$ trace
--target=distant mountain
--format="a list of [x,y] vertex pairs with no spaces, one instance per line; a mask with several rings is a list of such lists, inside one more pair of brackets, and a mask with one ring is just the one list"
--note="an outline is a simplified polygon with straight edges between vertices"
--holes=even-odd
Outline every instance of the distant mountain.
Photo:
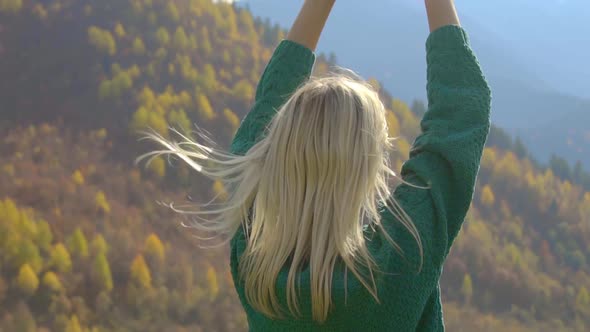
[[590,165],[590,103],[586,102],[585,104],[581,104],[580,108],[586,110],[580,111],[570,112],[550,122],[535,128],[519,130],[513,132],[522,137],[524,142],[533,155],[542,160],[548,160],[552,153],[557,155],[570,161],[580,160],[584,165]]
[[588,28],[587,23],[590,16],[590,3],[586,0],[522,0],[518,1],[508,0],[499,0],[491,2],[479,1],[457,0],[457,6],[467,15],[510,44],[511,49],[520,56],[541,76],[545,78],[551,86],[562,92],[590,99],[590,91],[588,87],[587,78],[590,74],[590,63],[588,59],[590,48],[588,41]]
[[[582,114],[590,111],[588,103],[581,98],[556,89],[550,71],[544,70],[554,61],[550,58],[543,60],[539,56],[556,51],[549,47],[543,47],[544,52],[531,51],[535,46],[533,37],[538,37],[540,27],[524,29],[523,35],[530,36],[530,43],[519,44],[516,40],[518,33],[510,34],[510,30],[521,31],[520,25],[525,25],[524,19],[519,20],[516,28],[511,28],[502,18],[498,28],[491,23],[493,18],[503,14],[496,3],[479,6],[472,3],[462,3],[458,1],[462,22],[469,34],[473,47],[492,86],[494,99],[492,120],[496,124],[513,132],[520,130],[523,135],[567,114]],[[377,0],[362,6],[349,2],[340,2],[335,8],[320,44],[318,51],[338,54],[338,64],[355,70],[364,76],[377,78],[395,95],[407,101],[414,99],[425,99],[426,70],[425,51],[425,42],[428,36],[428,27],[422,3],[400,0]],[[241,3],[248,6],[256,16],[269,17],[283,26],[288,27],[294,19],[301,1],[284,3],[268,0],[248,0]],[[529,9],[531,14],[539,12],[546,21],[551,21],[550,4],[545,3],[537,8],[527,1],[518,1],[519,5],[505,1],[499,1],[506,4],[507,17],[511,17]],[[585,63],[576,56],[570,57],[566,54],[560,58],[569,60],[559,62],[566,72],[571,63]],[[562,40],[555,38],[538,42],[561,48]],[[571,38],[582,38],[583,30],[572,32]],[[563,17],[559,24],[554,24],[556,31],[563,28]],[[552,152],[558,153],[566,147],[556,146]],[[583,9],[582,1],[571,1]],[[547,60],[549,64],[541,67],[538,63]],[[590,157],[583,161],[590,168]],[[577,90],[572,82],[572,91]],[[554,142],[561,142],[556,136]]]

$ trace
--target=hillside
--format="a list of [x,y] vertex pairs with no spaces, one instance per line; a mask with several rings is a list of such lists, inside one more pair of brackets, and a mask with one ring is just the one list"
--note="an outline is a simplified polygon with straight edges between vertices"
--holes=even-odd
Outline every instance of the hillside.
[[586,110],[566,113],[549,122],[534,128],[514,131],[519,135],[524,138],[526,145],[530,147],[533,154],[544,160],[548,160],[552,153],[557,154],[564,157],[568,160],[583,160],[587,166],[586,161],[590,155],[590,115],[590,102],[586,104]]
[[[226,147],[252,102],[255,85],[274,47],[285,34],[281,29],[254,18],[248,11],[208,0],[62,0],[36,1],[7,0],[0,2],[0,135],[0,331],[246,331],[246,320],[230,279],[227,247],[211,250],[200,249],[193,230],[181,227],[179,217],[157,202],[206,202],[225,188],[191,172],[181,165],[158,159],[147,169],[133,166],[133,159],[151,147],[137,142],[136,130],[149,126],[166,136],[170,125],[188,131],[194,123],[207,130],[220,146]],[[585,331],[590,324],[590,249],[590,193],[577,184],[559,177],[550,169],[540,169],[511,143],[501,143],[505,133],[498,129],[486,149],[472,209],[450,255],[441,281],[447,330],[454,331]],[[392,135],[404,137],[398,141],[399,154],[394,156],[398,170],[419,130],[420,103],[409,106],[380,87]],[[314,74],[321,75],[329,69],[328,56],[320,56]]]
[[[570,1],[568,6],[556,7],[551,13],[547,3],[532,6],[532,1],[502,1],[489,4],[466,1],[457,4],[464,25],[469,33],[473,46],[484,69],[493,91],[493,107],[492,120],[496,125],[511,131],[521,130],[527,142],[537,141],[529,132],[559,119],[566,113],[590,113],[590,100],[586,94],[573,95],[584,86],[584,75],[590,67],[584,57],[586,45],[583,41],[584,21],[577,19],[580,15],[559,14],[559,8],[564,10],[577,1]],[[382,82],[387,89],[403,100],[425,99],[426,67],[424,42],[428,36],[428,27],[422,2],[398,0],[378,0],[362,7],[352,1],[339,3],[335,8],[320,44],[320,50],[334,52],[338,55],[338,64],[358,70],[362,75],[375,77]],[[293,21],[300,1],[285,3],[269,0],[247,0],[240,2],[250,7],[254,14],[272,18],[272,22],[287,26]],[[568,148],[567,141],[556,133],[547,138],[554,142],[548,152],[535,154],[537,158],[547,161],[547,156],[553,153],[559,155]],[[566,155],[571,165],[580,159],[586,170],[590,170],[590,154]],[[553,29],[539,26],[538,22],[542,17],[551,21]],[[563,123],[568,128],[578,126],[578,121]],[[590,133],[590,126],[586,125],[583,132]],[[493,26],[494,19],[504,23]],[[556,68],[564,68],[561,74]],[[500,14],[505,7],[506,15]],[[562,80],[552,79],[559,75]]]

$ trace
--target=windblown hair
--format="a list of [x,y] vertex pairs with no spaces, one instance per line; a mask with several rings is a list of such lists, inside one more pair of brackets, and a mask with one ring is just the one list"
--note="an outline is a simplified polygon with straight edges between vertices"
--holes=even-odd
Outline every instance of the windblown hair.
[[[297,274],[305,264],[309,264],[311,279],[311,293],[313,320],[323,322],[327,319],[331,304],[332,276],[337,259],[342,259],[346,266],[378,301],[375,279],[371,271],[370,281],[359,272],[359,266],[364,266],[375,272],[378,268],[368,249],[363,232],[364,224],[379,228],[387,240],[400,252],[399,247],[382,226],[379,207],[386,206],[416,239],[421,254],[422,246],[418,232],[409,217],[393,199],[390,179],[397,176],[390,166],[389,154],[395,139],[389,136],[385,109],[376,91],[364,80],[341,73],[305,81],[277,111],[261,139],[243,155],[236,155],[199,143],[177,131],[180,141],[172,141],[153,133],[148,133],[146,137],[162,145],[166,149],[151,152],[140,157],[155,157],[165,154],[179,157],[195,170],[212,179],[220,180],[229,189],[228,198],[220,208],[204,209],[205,204],[196,211],[184,211],[173,207],[177,212],[195,215],[191,226],[197,229],[227,236],[225,243],[242,227],[246,232],[247,245],[239,263],[239,275],[245,283],[245,294],[252,307],[272,318],[283,317],[275,288],[279,271],[291,260],[287,284],[287,302],[292,315],[300,315],[295,282]],[[200,216],[216,214],[216,218],[206,219]]]

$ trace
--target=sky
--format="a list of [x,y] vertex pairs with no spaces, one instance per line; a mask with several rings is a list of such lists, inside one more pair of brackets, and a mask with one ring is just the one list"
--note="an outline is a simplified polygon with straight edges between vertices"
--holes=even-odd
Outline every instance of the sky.
[[[590,0],[496,0],[492,1],[474,0],[455,0],[456,6],[462,21],[467,29],[484,29],[492,34],[495,41],[501,41],[508,52],[514,53],[518,60],[527,64],[530,70],[536,72],[541,79],[554,89],[563,93],[590,99],[590,89],[588,89],[588,79],[590,71],[590,27],[587,22],[590,17]],[[383,15],[399,6],[411,9],[426,20],[423,0],[372,0],[368,3],[364,3],[362,7],[369,5],[384,8],[374,15]],[[242,3],[249,3],[255,15],[268,16],[268,12],[264,7],[277,7],[276,0],[241,0]],[[297,13],[292,10],[294,3],[302,4],[304,0],[295,0],[287,6],[289,12],[283,14],[282,22],[293,20]],[[320,44],[319,51],[330,52]],[[338,1],[333,12],[338,14]],[[364,15],[369,15],[364,7]],[[286,16],[291,20],[284,20]]]

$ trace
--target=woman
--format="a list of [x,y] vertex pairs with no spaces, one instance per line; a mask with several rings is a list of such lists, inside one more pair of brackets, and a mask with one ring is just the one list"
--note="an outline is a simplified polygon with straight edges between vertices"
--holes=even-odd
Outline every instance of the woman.
[[[183,136],[182,142],[171,142],[153,135],[149,136],[167,148],[147,155],[174,154],[211,179],[220,179],[231,189],[229,198],[223,208],[187,212],[196,216],[193,226],[201,230],[213,231],[231,238],[231,270],[237,292],[247,314],[251,331],[444,331],[439,284],[443,264],[470,206],[483,148],[489,132],[491,93],[465,32],[461,27],[452,0],[425,0],[431,33],[426,42],[428,73],[428,110],[421,122],[422,133],[414,142],[409,159],[401,169],[402,183],[392,192],[388,184],[394,173],[389,166],[388,154],[393,146],[388,131],[384,107],[375,91],[366,82],[340,75],[323,78],[310,78],[315,58],[313,53],[335,0],[306,0],[286,39],[278,45],[259,83],[253,108],[243,121],[232,143],[230,154],[202,145]],[[199,216],[217,213],[217,218],[207,220]]]

